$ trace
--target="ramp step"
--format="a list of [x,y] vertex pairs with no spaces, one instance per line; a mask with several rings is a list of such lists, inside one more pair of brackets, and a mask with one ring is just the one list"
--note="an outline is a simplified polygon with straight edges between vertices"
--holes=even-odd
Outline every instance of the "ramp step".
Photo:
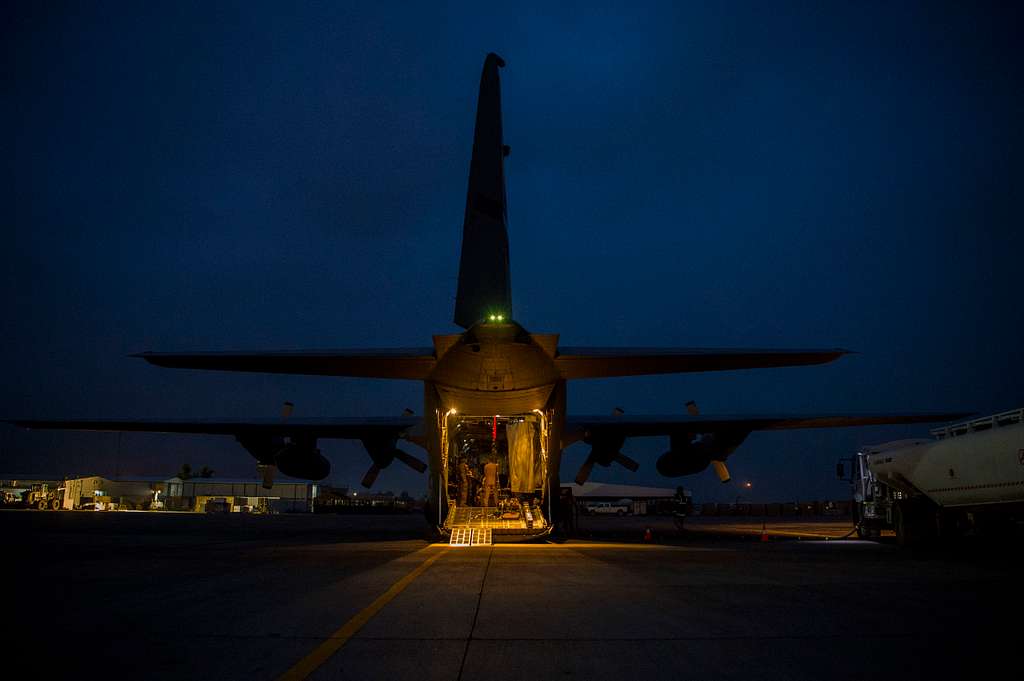
[[493,542],[492,532],[491,528],[454,527],[452,531],[449,542],[449,546],[476,546],[491,545]]
[[450,546],[470,546],[472,538],[472,528],[464,527],[453,528],[450,538]]

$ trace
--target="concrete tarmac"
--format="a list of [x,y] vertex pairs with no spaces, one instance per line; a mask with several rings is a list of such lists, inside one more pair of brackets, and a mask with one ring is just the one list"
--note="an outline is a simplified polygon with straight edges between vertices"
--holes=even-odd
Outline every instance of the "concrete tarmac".
[[[964,542],[940,551],[907,551],[888,543],[761,536],[709,525],[672,535],[666,525],[655,535],[664,544],[623,543],[624,524],[591,524],[590,539],[551,544],[456,548],[426,542],[421,517],[230,516],[130,513],[0,511],[4,550],[5,619],[15,627],[6,639],[5,674],[8,678],[219,679],[402,679],[530,680],[547,679],[914,679],[1009,678],[1017,676],[1022,554],[1020,541]],[[800,522],[799,530],[809,532],[815,523]]]

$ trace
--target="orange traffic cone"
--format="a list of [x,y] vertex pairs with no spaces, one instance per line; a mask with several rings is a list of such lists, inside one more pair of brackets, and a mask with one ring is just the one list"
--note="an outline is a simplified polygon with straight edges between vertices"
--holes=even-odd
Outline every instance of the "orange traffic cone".
[[652,535],[652,531],[650,527],[646,527],[644,534],[644,539],[642,540],[646,543],[651,543],[653,538]]
[[766,530],[766,524],[764,521],[762,527],[762,532],[760,536],[760,542],[768,542],[769,538],[768,534]]

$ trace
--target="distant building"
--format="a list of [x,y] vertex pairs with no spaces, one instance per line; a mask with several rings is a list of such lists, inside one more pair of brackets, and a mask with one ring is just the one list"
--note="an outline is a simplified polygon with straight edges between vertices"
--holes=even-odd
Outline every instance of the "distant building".
[[149,510],[165,486],[161,478],[138,478],[130,480],[115,480],[99,476],[88,476],[77,478],[69,478],[64,483],[65,490],[62,509],[69,510],[87,508],[95,508],[94,504],[98,504],[100,508],[110,508],[132,510]]
[[356,514],[373,513],[401,513],[422,508],[422,504],[404,491],[396,497],[392,491],[376,492],[355,492],[346,487],[335,487],[326,485],[321,487],[315,502],[314,511],[322,513],[352,513]]
[[577,507],[585,508],[592,504],[603,502],[628,502],[632,513],[636,515],[663,514],[672,513],[680,499],[677,489],[601,483],[597,482],[587,482],[581,486],[574,483],[561,483],[563,490],[570,490]]
[[175,477],[165,481],[165,507],[170,510],[212,511],[268,513],[297,512],[311,512],[318,495],[318,484],[288,479],[275,481],[271,489],[264,488],[261,481],[252,479],[210,478],[192,478],[185,480]]
[[253,479],[205,478],[189,478],[138,477],[115,480],[98,475],[67,479],[63,484],[65,488],[63,509],[172,510],[202,512],[206,511],[271,513],[290,512],[311,512],[317,493],[317,485],[307,482],[288,480],[278,481],[269,489],[263,488],[261,481]]

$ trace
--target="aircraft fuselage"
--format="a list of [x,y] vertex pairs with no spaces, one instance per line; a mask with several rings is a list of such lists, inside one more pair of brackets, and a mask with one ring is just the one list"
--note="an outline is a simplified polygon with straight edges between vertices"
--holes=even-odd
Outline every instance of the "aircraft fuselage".
[[[479,476],[480,460],[495,458],[500,461],[504,489],[515,488],[515,483],[523,484],[509,469],[514,465],[513,440],[503,432],[508,423],[530,422],[539,440],[533,453],[543,468],[543,480],[535,481],[536,493],[513,493],[518,498],[530,498],[543,505],[545,524],[537,532],[524,534],[547,534],[555,517],[559,488],[559,472],[565,416],[565,381],[560,378],[554,363],[557,336],[531,335],[514,323],[480,323],[463,334],[435,336],[434,341],[438,359],[436,366],[424,383],[424,424],[422,436],[409,438],[428,450],[430,470],[428,520],[443,531],[452,504],[459,504],[460,486],[467,482],[459,479],[458,465],[464,455],[471,463],[474,475]],[[490,446],[485,433],[487,420],[493,423]]]

